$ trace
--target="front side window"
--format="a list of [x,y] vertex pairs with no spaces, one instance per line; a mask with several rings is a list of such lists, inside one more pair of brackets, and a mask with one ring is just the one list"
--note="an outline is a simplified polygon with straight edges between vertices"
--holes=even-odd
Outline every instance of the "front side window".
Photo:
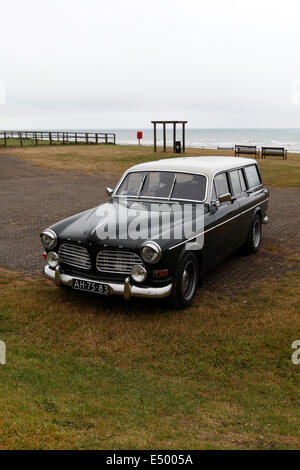
[[206,177],[202,175],[185,173],[178,173],[166,171],[155,171],[151,172],[134,172],[126,175],[116,194],[120,196],[131,196],[143,198],[157,198],[168,199],[204,201],[206,193]]
[[246,176],[248,181],[249,187],[250,188],[256,187],[257,186],[261,184],[261,183],[257,167],[256,165],[252,165],[245,167]]
[[172,198],[181,199],[195,200],[202,201],[205,199],[206,183],[206,178],[202,175],[177,173],[176,175],[174,187],[172,193]]
[[226,173],[223,173],[216,175],[214,180],[217,194],[218,198],[221,195],[228,193],[230,193],[228,181]]

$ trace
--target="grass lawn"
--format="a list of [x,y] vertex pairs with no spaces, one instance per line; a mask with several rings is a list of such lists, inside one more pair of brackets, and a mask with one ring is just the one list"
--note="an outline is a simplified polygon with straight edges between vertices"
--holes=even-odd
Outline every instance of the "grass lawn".
[[[0,158],[2,153],[7,153],[18,156],[31,162],[35,165],[47,168],[78,171],[86,173],[108,173],[118,175],[133,165],[144,162],[164,158],[174,158],[175,156],[169,148],[167,153],[163,153],[161,148],[155,155],[152,148],[153,147],[137,146],[103,145],[82,145],[77,146],[73,145],[55,145],[51,147],[46,145],[34,147],[16,148],[10,147],[0,149]],[[277,158],[267,158],[263,160],[258,160],[264,181],[267,186],[290,187],[300,188],[300,154],[289,154],[287,162]],[[234,154],[232,151],[217,150],[209,149],[187,149],[186,156],[207,155],[223,155],[230,156]]]
[[[167,301],[149,301],[136,299],[126,303],[120,298],[105,298],[57,288],[46,280],[23,279],[21,274],[0,270],[0,339],[7,345],[7,365],[0,365],[1,394],[0,399],[0,449],[7,449],[89,449],[285,449],[300,448],[300,365],[293,365],[291,361],[293,340],[300,339],[300,317],[299,272],[289,273],[280,280],[262,282],[259,287],[230,295],[212,294],[199,288],[192,307],[182,312],[170,310]],[[154,154],[150,147],[127,146],[81,145],[6,149],[0,151],[21,157],[38,166],[91,173],[100,172],[118,174],[135,163],[173,156],[171,152]],[[300,155],[289,155],[287,161],[275,159],[259,161],[266,185],[300,187]],[[215,150],[188,149],[187,155],[217,154]]]
[[230,296],[213,295],[199,290],[193,306],[182,313],[169,310],[168,303],[135,300],[129,303],[117,298],[102,298],[57,288],[45,280],[22,280],[21,275],[0,271],[0,338],[7,344],[7,364],[0,366],[1,389],[0,404],[0,448],[95,449],[174,449],[178,448],[283,449],[300,448],[300,367],[291,363],[292,341],[299,339],[300,319],[299,275],[293,272],[280,280],[262,283],[260,287]]

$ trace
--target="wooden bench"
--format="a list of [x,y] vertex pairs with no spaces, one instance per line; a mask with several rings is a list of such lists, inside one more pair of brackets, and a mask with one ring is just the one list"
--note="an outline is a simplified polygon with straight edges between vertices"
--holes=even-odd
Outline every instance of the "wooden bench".
[[283,147],[262,147],[261,150],[261,154],[262,158],[266,158],[266,156],[278,156],[283,158],[283,160],[286,160],[287,158],[287,150]]
[[235,156],[246,155],[253,155],[256,157],[260,156],[256,146],[240,145],[235,145]]

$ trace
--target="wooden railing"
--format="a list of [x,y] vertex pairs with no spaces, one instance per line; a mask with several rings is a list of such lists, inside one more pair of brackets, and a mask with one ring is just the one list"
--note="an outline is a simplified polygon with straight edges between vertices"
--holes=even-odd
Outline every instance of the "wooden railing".
[[95,133],[87,132],[79,132],[75,131],[71,132],[67,131],[66,132],[62,131],[0,131],[0,146],[8,146],[21,145],[19,146],[30,145],[75,144],[99,144],[103,143],[108,144],[116,144],[116,138],[114,133],[107,133],[99,132]]

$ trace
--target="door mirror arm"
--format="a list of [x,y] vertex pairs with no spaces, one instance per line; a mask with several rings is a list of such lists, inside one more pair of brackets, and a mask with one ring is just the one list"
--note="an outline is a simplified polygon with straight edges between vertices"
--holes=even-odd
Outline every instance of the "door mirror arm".
[[106,190],[107,195],[111,198],[111,197],[113,193],[113,189],[109,187],[107,187]]
[[220,205],[220,202],[216,201],[213,201],[209,206],[209,212],[213,214],[214,213],[215,213]]

